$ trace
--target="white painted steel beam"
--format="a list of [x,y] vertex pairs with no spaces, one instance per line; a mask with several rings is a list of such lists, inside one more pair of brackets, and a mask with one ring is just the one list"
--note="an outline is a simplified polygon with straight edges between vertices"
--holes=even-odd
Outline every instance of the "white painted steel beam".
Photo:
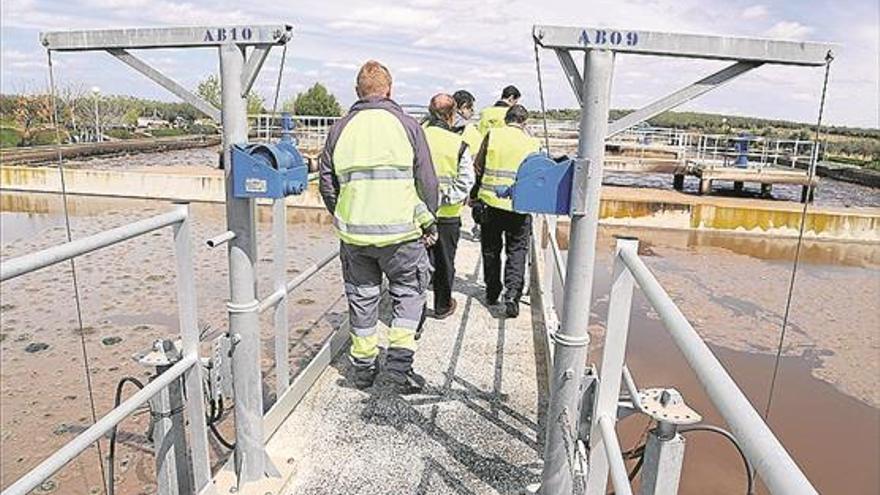
[[538,25],[533,27],[533,38],[544,48],[578,50],[605,49],[618,52],[648,55],[711,59],[793,65],[820,66],[825,64],[827,56],[835,45],[827,43],[737,37],[671,33],[609,28],[552,26]]
[[246,46],[285,43],[292,35],[292,26],[284,24],[271,25],[190,26],[186,27],[61,31],[41,33],[40,40],[43,46],[50,50],[61,51],[77,51],[104,50],[113,48],[125,49],[177,48],[200,47],[214,47],[227,44],[235,44]]
[[609,138],[631,127],[652,117],[676,107],[718,87],[736,77],[763,64],[756,62],[737,62],[686,87],[676,91],[609,124],[608,132],[605,138]]
[[221,111],[215,107],[175,81],[166,76],[136,56],[123,49],[109,49],[106,51],[124,63],[141,73],[184,101],[197,109],[219,123],[221,120]]
[[272,45],[263,45],[255,47],[246,62],[242,76],[242,96],[245,97],[250,90],[258,75],[271,49]]
[[580,106],[582,104],[583,78],[568,50],[556,49],[555,52],[559,60],[568,81]]

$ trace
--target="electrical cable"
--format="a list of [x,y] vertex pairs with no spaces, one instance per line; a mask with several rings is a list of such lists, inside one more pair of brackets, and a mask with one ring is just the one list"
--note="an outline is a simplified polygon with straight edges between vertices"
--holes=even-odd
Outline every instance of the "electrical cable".
[[683,434],[691,432],[711,432],[721,435],[731,442],[739,454],[743,462],[747,477],[747,488],[746,495],[752,495],[754,492],[754,472],[750,462],[746,456],[735,436],[728,431],[719,427],[712,425],[695,425],[682,427],[678,429],[679,433]]
[[813,196],[813,180],[816,169],[820,144],[822,124],[827,93],[831,62],[833,61],[833,55],[830,50],[826,55],[824,77],[815,132],[815,141],[808,173],[807,188],[804,195],[798,235],[789,284],[780,335],[778,343],[770,385],[764,412],[764,422],[768,420],[777,379],[786,332],[789,320],[795,282],[799,265],[803,242],[808,208]]
[[[65,230],[67,242],[71,242],[72,238],[63,160],[61,145],[60,120],[58,110],[57,94],[51,50],[47,50],[47,55],[52,111],[51,116],[55,134],[55,141],[62,197],[62,201],[65,224]],[[86,344],[82,313],[82,304],[79,290],[77,274],[74,258],[69,258],[70,263],[80,341],[81,353],[83,357],[83,364],[90,405],[90,412],[93,424],[97,423],[97,416],[94,393],[89,364],[89,357]],[[108,481],[103,462],[99,462],[100,469],[103,485],[107,487]],[[99,441],[95,443],[100,461],[103,457],[101,446]]]
[[223,415],[224,411],[222,397],[220,397],[217,401],[211,400],[209,402],[209,414],[206,422],[210,430],[220,444],[230,450],[235,450],[235,443],[229,441],[225,439],[216,427],[216,423],[220,421]]
[[[107,491],[108,495],[115,495],[115,481],[114,477],[115,465],[115,450],[118,424],[113,426],[110,433],[107,463],[107,472],[108,476]],[[114,409],[118,407],[121,403],[121,396],[126,383],[131,383],[140,389],[144,389],[144,384],[136,378],[127,376],[121,379],[117,384],[114,402]],[[151,425],[152,427],[152,418]]]

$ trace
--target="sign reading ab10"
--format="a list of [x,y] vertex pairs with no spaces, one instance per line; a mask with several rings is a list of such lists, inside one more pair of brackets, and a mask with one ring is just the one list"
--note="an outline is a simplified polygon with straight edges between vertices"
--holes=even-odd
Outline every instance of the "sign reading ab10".
[[618,31],[609,31],[600,29],[592,30],[592,36],[585,28],[578,39],[579,43],[585,46],[594,45],[610,45],[617,46],[621,45],[630,46],[636,46],[639,40],[638,33],[634,32],[630,32],[622,33]]
[[231,28],[224,28],[206,29],[203,41],[207,42],[226,41],[250,40],[253,35],[252,29],[248,27],[238,28],[235,27]]

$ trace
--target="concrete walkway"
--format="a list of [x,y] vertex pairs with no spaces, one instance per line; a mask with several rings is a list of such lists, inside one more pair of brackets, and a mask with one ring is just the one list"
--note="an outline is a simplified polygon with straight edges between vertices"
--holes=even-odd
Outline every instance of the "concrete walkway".
[[541,445],[538,430],[538,393],[530,307],[524,302],[518,319],[503,319],[503,306],[486,308],[478,244],[462,237],[458,255],[458,274],[455,291],[459,310],[445,321],[429,319],[417,353],[415,367],[430,383],[425,394],[402,397],[372,389],[363,392],[350,386],[350,367],[344,352],[334,360],[267,445],[273,457],[287,459],[294,472],[282,494],[465,494],[523,493],[524,487],[539,480]]

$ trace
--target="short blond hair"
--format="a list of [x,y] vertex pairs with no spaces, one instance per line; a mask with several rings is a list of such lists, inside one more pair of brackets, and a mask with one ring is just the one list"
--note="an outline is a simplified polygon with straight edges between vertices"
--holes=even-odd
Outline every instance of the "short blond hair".
[[375,60],[368,60],[360,69],[357,76],[356,87],[356,91],[359,98],[364,98],[374,96],[386,96],[390,93],[392,84],[392,78],[390,72],[386,66]]

